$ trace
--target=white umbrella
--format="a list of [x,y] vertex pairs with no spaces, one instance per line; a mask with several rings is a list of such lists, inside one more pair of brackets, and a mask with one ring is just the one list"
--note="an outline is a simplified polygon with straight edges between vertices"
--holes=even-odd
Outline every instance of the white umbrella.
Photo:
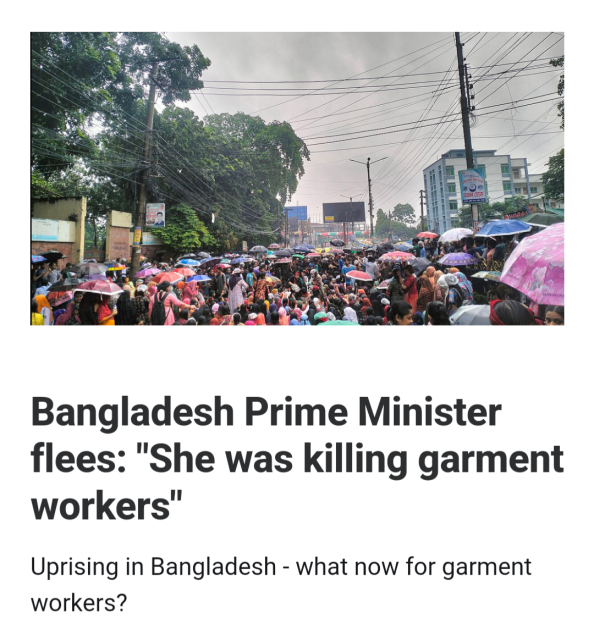
[[452,228],[445,232],[439,239],[440,242],[449,242],[458,241],[465,237],[472,236],[474,232],[472,230],[465,228]]

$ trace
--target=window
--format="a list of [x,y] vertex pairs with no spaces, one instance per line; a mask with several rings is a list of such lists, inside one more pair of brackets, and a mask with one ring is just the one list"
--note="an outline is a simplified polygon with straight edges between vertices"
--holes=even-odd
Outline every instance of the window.
[[515,187],[515,194],[520,195],[521,195],[522,191],[521,187]]
[[449,210],[452,211],[458,211],[457,200],[453,200],[449,202]]
[[530,189],[530,193],[532,194],[536,194],[538,191],[537,187],[533,186],[531,186]]
[[504,182],[503,185],[504,194],[511,193],[511,183],[507,182]]
[[446,168],[446,173],[447,177],[455,177],[454,167],[452,166],[447,165]]
[[501,167],[501,171],[502,175],[509,176],[510,172],[509,165],[507,164],[502,164]]
[[449,184],[448,187],[448,193],[456,193],[456,185],[454,184]]

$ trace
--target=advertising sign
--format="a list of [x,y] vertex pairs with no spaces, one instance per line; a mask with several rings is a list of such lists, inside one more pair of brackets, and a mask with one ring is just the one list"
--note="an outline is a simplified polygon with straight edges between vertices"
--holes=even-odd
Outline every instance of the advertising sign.
[[243,241],[242,244],[242,250],[245,252],[247,252],[248,249],[248,245],[247,241]]
[[152,203],[146,205],[146,227],[165,227],[165,203]]
[[341,202],[339,203],[323,203],[323,210],[324,222],[346,223],[353,222],[365,222],[365,204],[362,202]]
[[140,227],[135,227],[134,231],[133,244],[134,245],[139,245],[141,244],[142,234],[142,228]]
[[469,169],[459,171],[459,175],[462,195],[462,205],[478,203],[486,203],[486,198],[483,171],[482,167],[481,169]]

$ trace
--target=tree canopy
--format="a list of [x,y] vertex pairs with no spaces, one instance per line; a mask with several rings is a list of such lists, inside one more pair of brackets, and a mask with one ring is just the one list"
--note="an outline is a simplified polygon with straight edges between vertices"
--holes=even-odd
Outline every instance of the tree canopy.
[[[479,221],[502,218],[505,214],[512,213],[525,209],[528,203],[527,199],[521,196],[515,196],[503,202],[484,203],[479,205]],[[472,228],[472,214],[470,204],[459,209],[456,227]]]
[[[165,202],[168,211],[179,205],[175,216],[166,215],[168,225],[189,208],[205,227],[199,234],[214,249],[233,249],[243,239],[254,245],[278,240],[281,226],[279,212],[295,192],[310,152],[287,122],[269,122],[242,113],[210,115],[201,120],[191,109],[180,106],[202,87],[201,74],[211,64],[196,45],[186,48],[157,33],[36,33],[32,34],[32,197],[87,196],[89,215],[100,225],[109,209],[134,211],[138,194],[149,85],[155,80],[158,96],[153,125],[150,176],[147,187],[149,202]],[[156,77],[151,76],[154,62],[159,61]],[[169,241],[185,242],[172,232]],[[190,242],[197,242],[196,234],[189,230]]]
[[543,181],[544,193],[546,197],[563,202],[564,200],[564,149],[561,149],[559,152],[550,158],[547,164],[549,168],[543,175]]

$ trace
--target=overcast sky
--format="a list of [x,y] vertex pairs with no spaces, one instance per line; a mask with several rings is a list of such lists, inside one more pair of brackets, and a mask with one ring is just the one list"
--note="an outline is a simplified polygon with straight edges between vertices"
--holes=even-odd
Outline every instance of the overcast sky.
[[[311,157],[305,164],[305,174],[290,204],[307,205],[311,219],[321,221],[322,203],[345,200],[349,196],[367,201],[367,167],[350,161],[379,161],[371,167],[374,210],[390,208],[399,203],[411,203],[419,216],[419,190],[423,187],[422,170],[449,149],[464,147],[461,122],[450,122],[460,115],[455,41],[452,33],[167,33],[167,38],[185,45],[196,44],[212,63],[203,76],[205,87],[203,95],[187,104],[202,118],[206,113],[241,112],[262,117],[265,121],[288,121],[309,146]],[[544,172],[547,159],[565,145],[554,98],[560,71],[547,64],[549,59],[564,54],[563,33],[499,33],[469,32],[463,34],[464,50],[475,84],[476,122],[471,130],[474,149],[496,149],[499,153],[528,158],[531,173]],[[393,132],[374,129],[396,125],[405,130]],[[339,134],[354,140],[323,137]],[[287,82],[322,80],[327,82]]]

